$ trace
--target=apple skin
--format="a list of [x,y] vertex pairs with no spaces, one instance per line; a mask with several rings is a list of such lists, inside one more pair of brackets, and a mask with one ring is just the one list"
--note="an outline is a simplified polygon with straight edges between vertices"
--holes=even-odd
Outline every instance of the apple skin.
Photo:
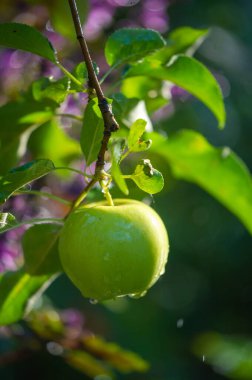
[[169,245],[167,232],[163,223],[159,216],[153,209],[141,202],[128,199],[114,199],[115,206],[109,206],[106,201],[94,203],[78,208],[69,215],[62,230],[59,241],[59,252],[62,265],[66,274],[85,297],[99,301],[110,299],[126,295],[140,296],[157,281],[164,272],[169,250]]

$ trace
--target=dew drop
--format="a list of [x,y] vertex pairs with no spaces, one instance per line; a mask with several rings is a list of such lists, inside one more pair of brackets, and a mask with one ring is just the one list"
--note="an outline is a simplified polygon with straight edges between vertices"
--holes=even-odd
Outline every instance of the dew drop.
[[164,275],[165,271],[165,267],[163,267],[159,274],[159,276],[160,276]]
[[89,299],[89,302],[93,305],[94,305],[98,303],[98,300],[94,299],[90,298],[92,299]]
[[62,355],[63,351],[64,351],[63,347],[59,344],[55,342],[48,342],[46,346],[47,349],[50,354],[57,356]]
[[224,147],[221,152],[221,157],[224,159],[228,157],[231,153],[231,151],[229,147]]
[[154,205],[155,204],[155,200],[153,194],[149,194],[151,199],[151,203]]
[[182,328],[184,324],[184,319],[181,318],[177,320],[177,328]]
[[144,296],[147,292],[148,291],[144,291],[142,292],[130,294],[129,295],[130,298],[134,299],[138,299]]

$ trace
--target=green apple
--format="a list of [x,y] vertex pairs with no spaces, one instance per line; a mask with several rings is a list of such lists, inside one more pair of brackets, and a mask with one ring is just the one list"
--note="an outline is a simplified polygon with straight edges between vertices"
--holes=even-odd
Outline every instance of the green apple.
[[123,199],[115,199],[114,206],[110,206],[105,202],[93,203],[77,209],[70,214],[65,223],[59,241],[59,249],[60,257],[64,271],[85,297],[101,301],[127,295],[140,296],[155,283],[164,271],[169,249],[168,236],[164,225],[158,214],[150,207],[139,201]]

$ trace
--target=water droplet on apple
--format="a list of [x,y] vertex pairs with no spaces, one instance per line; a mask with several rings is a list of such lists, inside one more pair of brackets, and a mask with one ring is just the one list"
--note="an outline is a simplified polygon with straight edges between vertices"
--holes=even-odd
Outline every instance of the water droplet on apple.
[[165,267],[160,271],[159,276],[162,276],[165,272]]
[[142,291],[144,292],[134,293],[129,295],[129,297],[134,299],[138,299],[144,296],[147,292],[148,291]]

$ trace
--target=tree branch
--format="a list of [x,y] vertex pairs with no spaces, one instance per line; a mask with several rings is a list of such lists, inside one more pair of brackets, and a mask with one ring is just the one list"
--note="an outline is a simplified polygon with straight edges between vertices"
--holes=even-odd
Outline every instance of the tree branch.
[[76,33],[77,38],[79,42],[83,55],[85,63],[87,68],[89,80],[89,85],[95,90],[98,100],[99,107],[101,111],[104,123],[104,134],[100,149],[96,163],[96,169],[95,171],[96,175],[104,169],[105,162],[104,158],[108,145],[109,139],[112,133],[113,132],[119,129],[119,126],[113,115],[111,106],[105,97],[95,72],[86,41],[83,33],[78,11],[75,0],[68,0],[71,11]]

